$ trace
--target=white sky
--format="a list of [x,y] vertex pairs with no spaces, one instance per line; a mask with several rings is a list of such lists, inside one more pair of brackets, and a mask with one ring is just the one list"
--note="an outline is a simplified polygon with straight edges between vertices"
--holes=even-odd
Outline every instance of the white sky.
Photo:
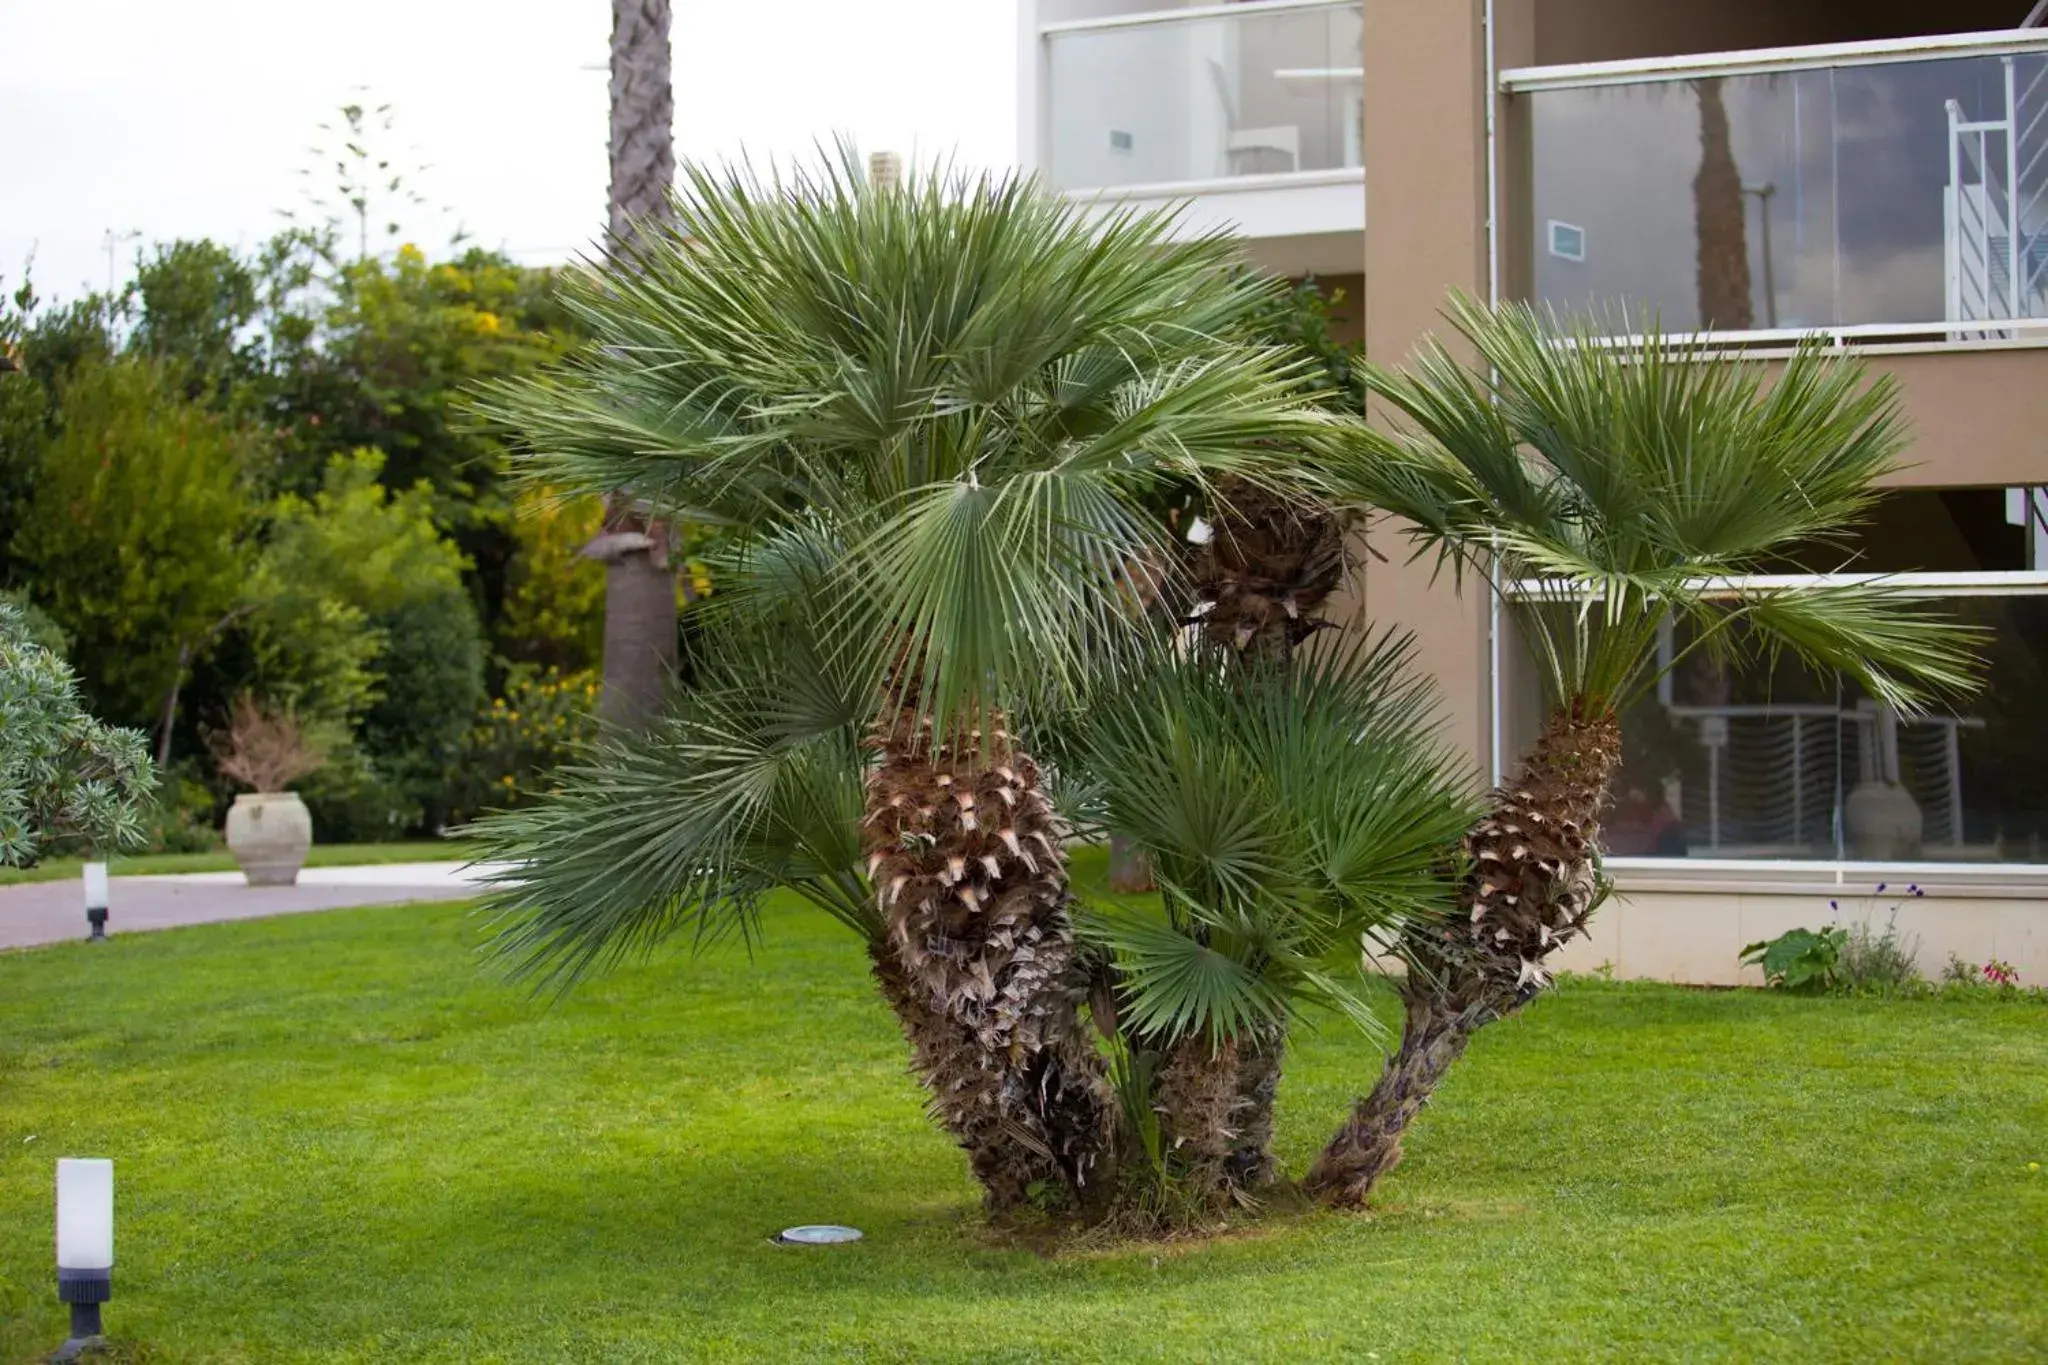
[[[142,241],[205,235],[246,250],[281,225],[276,210],[298,207],[319,124],[366,85],[370,102],[394,105],[396,147],[429,167],[415,183],[487,246],[503,246],[525,261],[560,260],[587,244],[604,223],[608,0],[0,0],[0,280],[11,292],[32,249],[39,293],[67,297],[108,282],[107,232],[140,232]],[[805,154],[815,140],[849,132],[863,149],[956,155],[964,165],[1001,166],[1014,161],[1015,0],[673,0],[677,143],[680,157]],[[437,255],[447,231],[420,224],[420,246]],[[118,246],[117,274],[128,275],[138,242]]]

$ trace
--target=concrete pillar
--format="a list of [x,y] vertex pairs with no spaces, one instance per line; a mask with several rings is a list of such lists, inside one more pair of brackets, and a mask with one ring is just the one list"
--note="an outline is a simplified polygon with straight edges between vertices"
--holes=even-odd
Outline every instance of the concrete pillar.
[[[1482,0],[1364,0],[1364,153],[1367,201],[1364,290],[1364,332],[1368,357],[1385,364],[1402,364],[1420,338],[1439,329],[1443,304],[1452,288],[1483,299],[1488,292],[1485,164],[1487,81],[1485,5]],[[1409,562],[1412,547],[1397,524],[1382,520],[1367,529],[1362,578],[1351,605],[1376,627],[1396,625],[1416,634],[1419,661],[1442,685],[1448,734],[1484,775],[1489,769],[1490,705],[1487,596],[1484,582],[1467,579],[1461,591],[1427,559]],[[1495,0],[1501,66],[1525,63],[1534,45],[1533,0]]]

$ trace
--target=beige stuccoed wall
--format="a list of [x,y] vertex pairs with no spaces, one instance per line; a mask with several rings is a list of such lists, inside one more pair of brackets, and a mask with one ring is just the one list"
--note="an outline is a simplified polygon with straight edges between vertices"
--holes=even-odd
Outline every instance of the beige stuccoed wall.
[[1904,486],[2005,486],[2048,481],[2048,347],[2018,347],[1872,355],[1866,360],[1872,370],[1891,374],[1899,386],[1902,414],[1910,428],[1911,442],[1902,457],[1907,466],[1888,482]]
[[[1918,938],[1917,961],[1924,976],[1936,980],[1951,952],[1978,966],[1994,957],[2011,962],[2024,985],[2048,985],[2048,876],[2017,871],[1973,874],[1910,868],[1850,872],[1847,885],[1836,885],[1832,871],[1715,872],[1706,868],[1626,866],[1615,867],[1616,893],[1595,913],[1588,938],[1576,940],[1554,959],[1557,970],[1591,973],[1609,967],[1617,979],[1651,979],[1710,985],[1762,985],[1761,972],[1738,964],[1742,947],[1794,929],[1869,922],[1881,932],[1897,905],[1897,926],[1902,936]],[[1907,885],[1924,876],[1923,898],[1897,894]],[[1878,881],[1889,883],[1889,895],[1870,894]]]

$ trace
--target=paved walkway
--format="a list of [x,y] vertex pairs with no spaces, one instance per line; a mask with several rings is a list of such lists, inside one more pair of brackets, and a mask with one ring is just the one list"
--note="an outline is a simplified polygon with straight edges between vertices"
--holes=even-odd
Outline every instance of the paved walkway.
[[[118,876],[110,882],[109,934],[365,905],[463,898],[477,894],[479,872],[454,861],[303,869],[295,887],[248,887],[239,872]],[[72,879],[0,887],[0,951],[84,937],[87,931],[81,881]]]

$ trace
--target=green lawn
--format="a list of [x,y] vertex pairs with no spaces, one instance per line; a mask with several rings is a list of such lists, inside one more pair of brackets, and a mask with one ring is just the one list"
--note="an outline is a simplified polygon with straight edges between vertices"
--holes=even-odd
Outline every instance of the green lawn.
[[[309,852],[307,867],[345,866],[467,859],[471,855],[467,844],[454,840],[415,841],[368,844],[315,845]],[[111,875],[133,875],[233,871],[237,865],[225,850],[211,852],[122,856],[111,859]],[[57,857],[27,869],[0,867],[0,885],[78,878],[83,859]]]
[[[31,1361],[63,1335],[51,1284],[51,1161],[63,1153],[117,1160],[119,1270],[108,1322],[141,1361],[1257,1361],[1707,1359],[2001,1361],[2048,1358],[2048,1171],[2048,1045],[2048,1009],[2026,1002],[1838,1001],[1581,982],[1483,1037],[1424,1120],[1374,1216],[1296,1214],[1215,1242],[1042,1253],[984,1231],[961,1160],[923,1119],[893,1024],[868,988],[858,947],[816,913],[772,905],[767,949],[620,971],[550,1008],[480,972],[462,909],[440,904],[315,914],[0,954],[0,1362]],[[1298,1171],[1374,1059],[1369,1047],[1333,1025],[1298,1050],[1283,1097],[1284,1154]],[[781,1249],[767,1239],[785,1224],[831,1220],[862,1226],[868,1241],[834,1249]]]

